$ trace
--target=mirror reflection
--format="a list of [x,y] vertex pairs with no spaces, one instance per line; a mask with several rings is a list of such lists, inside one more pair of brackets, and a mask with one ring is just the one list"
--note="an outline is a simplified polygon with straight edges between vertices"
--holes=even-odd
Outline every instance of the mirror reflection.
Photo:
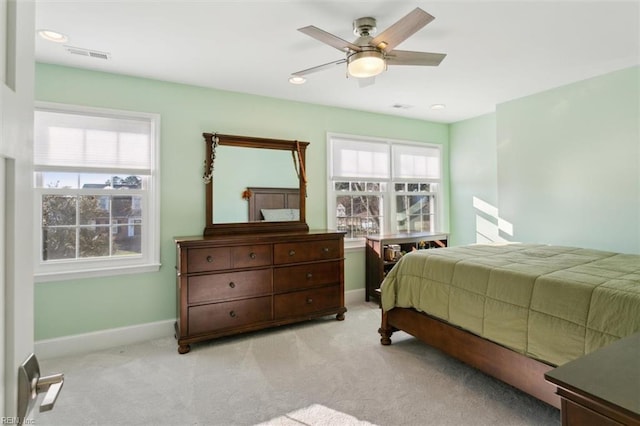
[[298,188],[299,181],[291,151],[267,149],[260,149],[223,145],[219,145],[216,150],[216,158],[212,181],[213,205],[213,223],[236,223],[249,221],[249,200],[242,197],[247,188],[256,187],[285,188]]

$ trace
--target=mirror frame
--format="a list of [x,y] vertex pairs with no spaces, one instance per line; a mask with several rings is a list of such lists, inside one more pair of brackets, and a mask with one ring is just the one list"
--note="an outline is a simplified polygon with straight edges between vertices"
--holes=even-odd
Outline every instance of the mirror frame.
[[[206,224],[203,232],[204,236],[212,235],[241,234],[272,232],[307,232],[309,228],[306,222],[306,188],[305,155],[309,142],[273,139],[208,133],[203,133],[206,145],[205,175],[211,170],[212,176],[205,183],[205,204]],[[295,158],[297,154],[297,172],[299,179],[299,203],[300,221],[257,222],[213,223],[213,180],[215,176],[214,166],[215,154],[213,143],[217,137],[217,145],[225,145],[239,147],[259,149],[269,149],[290,151]]]

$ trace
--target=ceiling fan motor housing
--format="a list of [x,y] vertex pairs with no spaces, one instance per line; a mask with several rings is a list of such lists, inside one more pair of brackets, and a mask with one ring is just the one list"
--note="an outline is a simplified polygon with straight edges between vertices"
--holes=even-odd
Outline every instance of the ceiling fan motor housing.
[[367,36],[375,34],[376,30],[376,19],[371,17],[363,17],[357,19],[353,21],[353,31],[355,35],[360,36]]

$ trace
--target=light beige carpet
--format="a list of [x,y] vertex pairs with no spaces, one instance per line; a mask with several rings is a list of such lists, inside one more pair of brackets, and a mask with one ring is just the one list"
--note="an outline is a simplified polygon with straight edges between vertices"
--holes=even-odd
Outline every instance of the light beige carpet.
[[319,404],[313,404],[313,405],[294,411],[273,419],[269,421],[258,424],[257,426],[338,426],[375,426],[374,424],[360,420],[348,414],[337,411]]
[[394,333],[392,346],[381,346],[378,331],[381,312],[375,303],[350,304],[345,321],[336,321],[334,316],[302,323],[195,344],[187,355],[178,355],[176,341],[172,335],[146,342],[54,359],[41,359],[41,371],[49,373],[61,372],[65,373],[65,384],[53,410],[42,413],[32,410],[36,426],[251,426],[317,404],[381,426],[560,426],[559,411],[465,365],[404,333]]

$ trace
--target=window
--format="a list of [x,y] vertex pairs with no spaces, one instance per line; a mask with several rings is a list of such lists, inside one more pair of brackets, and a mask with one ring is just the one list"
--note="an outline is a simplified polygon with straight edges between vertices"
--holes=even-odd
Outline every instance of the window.
[[441,195],[441,148],[437,145],[328,134],[328,171],[329,181],[328,220],[329,226],[346,232],[346,239],[356,242],[371,234],[414,232],[437,232]]
[[159,116],[155,114],[137,113],[53,104],[38,103],[35,110],[34,155],[34,177],[36,216],[36,280],[40,281],[151,271],[159,269],[159,204],[158,189],[159,175],[158,164]]

